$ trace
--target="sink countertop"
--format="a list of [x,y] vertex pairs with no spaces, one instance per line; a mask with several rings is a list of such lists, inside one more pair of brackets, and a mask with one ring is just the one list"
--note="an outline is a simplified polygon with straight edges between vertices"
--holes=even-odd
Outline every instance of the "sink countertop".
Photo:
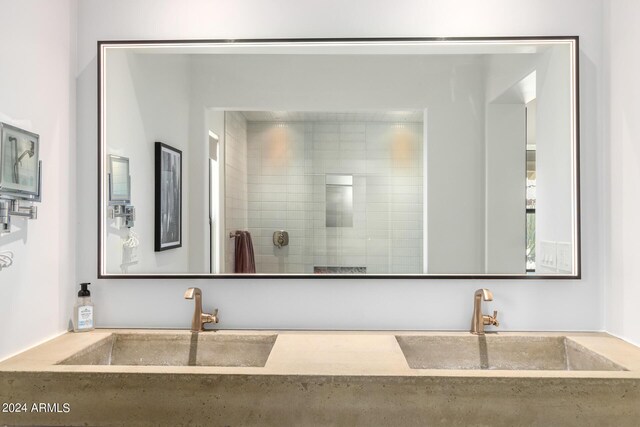
[[530,337],[539,336],[565,336],[595,352],[628,369],[628,371],[475,370],[431,369],[410,369],[395,336],[470,336],[469,332],[411,331],[301,331],[233,330],[207,331],[202,334],[237,335],[278,335],[265,367],[168,366],[59,365],[61,361],[81,350],[115,333],[140,334],[192,334],[186,330],[113,329],[98,329],[90,332],[80,333],[69,332],[15,356],[0,363],[0,372],[81,372],[104,373],[181,374],[273,375],[362,376],[389,376],[412,377],[429,376],[452,377],[486,377],[583,378],[621,378],[640,379],[640,348],[603,332],[509,332],[487,333],[488,338],[493,335]]

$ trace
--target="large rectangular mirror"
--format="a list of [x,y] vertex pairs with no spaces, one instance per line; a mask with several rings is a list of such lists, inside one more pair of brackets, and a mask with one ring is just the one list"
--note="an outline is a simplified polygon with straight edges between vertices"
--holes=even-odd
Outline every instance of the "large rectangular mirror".
[[[504,278],[580,278],[578,87],[578,37],[571,37],[524,38],[188,41],[99,42],[99,104],[100,196],[99,229],[100,277],[329,277]],[[133,228],[114,227],[107,215],[109,156],[127,157],[130,164],[131,203],[136,206],[136,222]],[[161,143],[181,155],[180,176],[156,183],[155,143]],[[160,252],[153,249],[157,218],[180,218],[180,244]],[[122,256],[134,232],[137,243],[135,260]],[[181,205],[165,207],[154,199],[165,192]]]

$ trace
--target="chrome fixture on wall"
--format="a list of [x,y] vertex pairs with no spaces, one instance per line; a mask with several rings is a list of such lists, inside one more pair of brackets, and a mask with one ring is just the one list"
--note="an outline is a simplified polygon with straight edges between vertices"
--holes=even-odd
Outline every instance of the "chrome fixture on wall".
[[195,306],[191,329],[192,332],[198,332],[205,331],[204,324],[209,323],[218,323],[218,309],[214,310],[213,314],[203,313],[202,308],[202,291],[198,288],[188,288],[184,295],[184,299],[195,299]]
[[37,207],[31,203],[41,201],[42,175],[42,163],[39,159],[39,135],[4,123],[0,123],[0,233],[9,233],[11,229],[11,216],[17,216],[35,220],[37,216]]
[[288,232],[283,230],[278,230],[280,231],[275,231],[273,234],[273,243],[277,248],[281,248],[285,246],[288,246],[289,242],[289,236]]
[[135,207],[131,205],[115,205],[110,207],[109,212],[109,219],[124,218],[124,223],[127,228],[131,228],[134,226],[136,217],[135,211]]
[[37,206],[21,206],[20,200],[0,200],[0,232],[9,233],[11,225],[11,216],[18,216],[33,220],[37,219]]
[[490,290],[485,288],[477,290],[474,295],[474,308],[470,333],[477,335],[485,335],[484,326],[487,325],[500,326],[497,317],[498,312],[494,310],[493,316],[482,314],[482,301],[493,301],[493,296]]

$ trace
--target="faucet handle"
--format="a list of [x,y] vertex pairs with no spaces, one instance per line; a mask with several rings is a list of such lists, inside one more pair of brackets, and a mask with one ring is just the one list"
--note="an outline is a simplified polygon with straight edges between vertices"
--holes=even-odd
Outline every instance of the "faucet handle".
[[484,325],[499,326],[499,321],[497,320],[498,312],[497,310],[494,310],[493,316],[489,315],[483,315],[482,318],[482,322]]
[[202,323],[219,323],[218,314],[218,309],[216,308],[213,312],[212,314],[204,313],[202,313]]

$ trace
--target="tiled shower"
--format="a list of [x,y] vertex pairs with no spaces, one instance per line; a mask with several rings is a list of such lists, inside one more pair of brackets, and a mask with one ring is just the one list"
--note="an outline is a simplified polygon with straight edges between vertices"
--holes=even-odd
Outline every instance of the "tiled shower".
[[[421,112],[315,113],[303,112],[287,113],[281,118],[274,112],[227,112],[225,122],[225,193],[226,236],[236,229],[249,229],[253,239],[257,273],[295,274],[300,273],[417,274],[423,272],[423,125]],[[344,222],[327,219],[327,211],[331,217],[334,197],[342,197],[348,206]],[[279,248],[273,244],[273,232],[283,229],[289,233],[289,245]],[[229,238],[226,247],[225,272],[233,272],[233,241]],[[346,182],[346,186],[332,186],[337,181]]]

